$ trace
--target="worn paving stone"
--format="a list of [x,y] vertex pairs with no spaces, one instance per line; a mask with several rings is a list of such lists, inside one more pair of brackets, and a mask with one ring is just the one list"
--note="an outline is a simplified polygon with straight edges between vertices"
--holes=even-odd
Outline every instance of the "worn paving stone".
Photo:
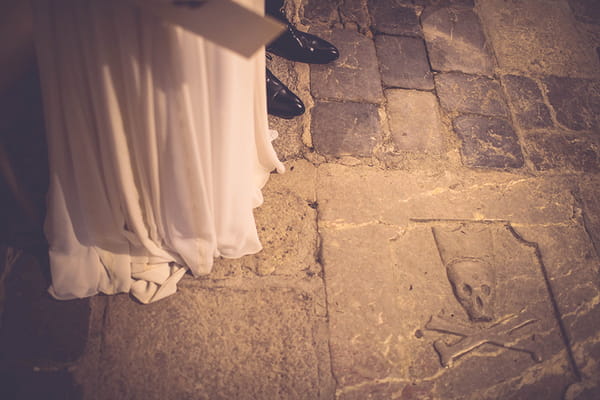
[[544,171],[560,169],[570,172],[600,172],[600,145],[595,137],[579,136],[557,132],[538,132],[528,134],[524,136],[524,142],[529,157],[537,171]]
[[425,9],[421,17],[425,39],[429,52],[429,56],[432,68],[439,71],[455,71],[492,76],[494,71],[494,63],[478,18],[472,9],[461,7],[431,7]]
[[6,282],[4,282],[5,298],[0,335],[0,358],[9,363],[17,363],[28,366],[52,366],[76,361],[83,353],[87,339],[89,316],[89,300],[85,299],[80,300],[58,301],[51,298],[47,291],[49,284],[49,268],[47,259],[39,258],[24,253],[16,262]]
[[589,232],[597,254],[600,255],[600,178],[593,176],[586,176],[582,181],[579,186],[578,196],[582,206],[584,222],[585,222],[586,230]]
[[548,99],[556,114],[557,121],[567,128],[575,130],[593,130],[598,134],[600,131],[600,81],[594,80],[571,78],[565,78],[552,76],[544,79],[543,82],[546,87]]
[[537,84],[533,79],[521,76],[513,75],[506,75],[502,77],[502,82],[508,96],[516,121],[522,129],[526,129],[547,128],[553,125],[549,109],[545,103],[540,89]]
[[314,147],[317,152],[324,155],[338,156],[371,156],[375,147],[381,140],[381,130],[378,107],[372,104],[358,103],[318,102],[312,110],[311,129]]
[[431,90],[434,88],[433,77],[427,58],[426,50],[423,40],[419,38],[399,37],[384,35],[379,35],[375,37],[375,42],[383,84],[389,87],[397,87],[415,89]]
[[398,89],[389,89],[385,91],[387,99],[387,108],[393,142],[397,151],[410,151],[432,153],[440,153],[443,148],[442,126],[436,97],[432,93]]
[[264,203],[255,212],[257,228],[263,248],[262,252],[237,259],[217,259],[212,273],[206,276],[207,279],[218,280],[240,277],[248,278],[254,276],[284,276],[302,278],[314,276],[320,272],[316,259],[318,238],[317,229],[317,213],[315,209],[315,188],[316,168],[303,159],[286,162],[286,171],[283,175],[273,173],[263,191]]
[[168,399],[290,399],[305,398],[318,399],[328,395],[320,391],[326,386],[322,381],[327,375],[327,367],[319,366],[319,353],[326,342],[317,332],[312,294],[299,290],[282,288],[247,290],[224,288],[201,288],[193,280],[186,280],[177,294],[155,304],[139,305],[122,295],[110,297],[106,308],[99,357],[80,367],[77,372],[85,398],[93,399],[122,398]]
[[[431,385],[426,392],[429,398],[502,399],[532,398],[561,399],[565,390],[577,381],[576,376],[592,358],[571,357],[575,348],[596,343],[597,322],[592,322],[600,310],[596,300],[600,292],[596,278],[598,261],[580,217],[573,219],[573,183],[567,178],[538,179],[503,173],[483,175],[479,173],[456,174],[448,171],[442,174],[428,174],[326,164],[319,167],[320,179],[318,188],[323,242],[323,259],[329,304],[332,364],[340,398],[358,398],[371,387],[383,398],[392,398],[413,385]],[[495,324],[514,324],[528,319],[533,321],[514,330],[504,348],[490,343],[464,349],[460,335],[449,335],[465,326],[463,334],[489,338],[487,329]],[[442,366],[440,356],[444,343],[456,354],[448,368]],[[434,330],[438,317],[448,319],[450,325],[441,332]],[[515,351],[513,347],[530,350],[542,358],[537,363],[529,352]],[[580,290],[573,291],[575,282],[584,282]],[[561,315],[556,318],[554,301]],[[565,239],[573,243],[564,247]]]
[[338,14],[338,8],[342,2],[341,0],[303,0],[304,6],[304,13],[302,18],[302,22],[309,25],[316,24],[328,24],[339,19]]
[[344,0],[339,9],[342,22],[347,30],[352,26],[355,26],[361,33],[365,33],[369,30],[371,21],[367,9],[367,0]]
[[461,73],[440,73],[435,76],[436,89],[442,106],[447,110],[455,112],[480,114],[490,116],[495,116],[508,117],[508,109],[500,85],[494,80],[485,77],[465,74]]
[[595,0],[568,0],[568,2],[575,15],[575,17],[579,20],[587,23],[600,24],[600,3]]
[[455,130],[462,142],[461,151],[464,164],[471,167],[490,168],[519,168],[523,166],[524,162],[517,136],[510,125],[506,120],[497,118],[472,115],[464,115],[454,119],[453,124]]
[[382,101],[383,95],[375,48],[373,41],[361,34],[350,30],[319,31],[311,28],[311,32],[318,34],[338,47],[340,54],[340,58],[332,63],[325,65],[311,65],[310,79],[311,83],[311,92],[315,98],[319,99],[364,102],[377,103]]
[[375,32],[394,35],[406,35],[411,36],[421,35],[421,28],[415,8],[408,7],[386,0],[368,0],[368,7],[373,23],[373,28]]
[[575,19],[566,2],[558,0],[535,0],[515,2],[507,2],[503,0],[491,0],[478,3],[478,13],[486,27],[500,67],[505,72],[512,72],[518,75],[539,74],[578,77],[596,77],[600,75],[600,65],[595,48],[582,38],[575,26]]

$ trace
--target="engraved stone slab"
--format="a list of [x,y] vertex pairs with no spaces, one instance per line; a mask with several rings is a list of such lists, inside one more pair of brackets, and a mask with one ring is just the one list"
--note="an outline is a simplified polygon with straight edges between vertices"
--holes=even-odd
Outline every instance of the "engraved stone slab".
[[522,166],[524,162],[523,157],[517,136],[510,125],[506,120],[497,118],[472,115],[464,115],[456,118],[453,122],[454,128],[459,137],[462,141],[461,152],[463,158],[463,162],[466,166],[485,168],[518,168]]
[[524,140],[528,155],[537,170],[542,171],[558,169],[564,169],[569,171],[582,172],[600,172],[600,143],[595,137],[589,136],[578,136],[556,132],[541,132],[539,133],[531,133],[524,136]]
[[332,31],[312,29],[310,31],[329,41],[338,47],[340,54],[340,58],[332,63],[325,65],[311,65],[311,92],[315,98],[321,99],[377,103],[383,100],[383,94],[381,86],[381,80],[373,41],[365,36],[354,31],[336,29]]
[[389,89],[384,92],[388,100],[387,107],[392,137],[396,150],[401,151],[409,151],[439,153],[443,148],[443,141],[441,123],[437,100],[432,93],[398,89]]
[[575,77],[596,77],[600,75],[600,64],[594,47],[581,36],[575,26],[575,19],[566,2],[555,0],[533,0],[514,2],[507,2],[503,0],[488,0],[480,3],[478,9],[479,15],[485,25],[500,66],[506,72],[518,72]]
[[340,4],[341,0],[303,0],[304,6],[304,12],[302,20],[304,24],[326,23],[326,24],[338,19],[338,8]]
[[517,122],[522,129],[546,128],[552,126],[552,122],[549,109],[545,103],[540,89],[534,80],[526,77],[514,75],[506,75],[502,77],[502,82],[505,88]]
[[387,0],[368,0],[368,8],[373,21],[373,27],[376,32],[395,35],[406,35],[408,36],[421,34],[421,27],[415,9],[396,4]]
[[340,156],[348,155],[361,156],[371,156],[375,146],[381,139],[381,130],[378,109],[374,104],[327,102],[318,102],[312,110],[311,130],[313,137],[313,144],[317,152],[325,155]]
[[547,89],[548,99],[555,111],[558,122],[567,128],[575,130],[591,130],[600,131],[600,81],[594,80],[572,78],[548,77],[543,81]]
[[375,41],[382,79],[385,86],[415,89],[432,90],[434,87],[432,75],[427,58],[425,46],[423,40],[419,38],[399,37],[384,35],[377,35]]
[[[595,300],[600,293],[597,283],[589,276],[596,270],[598,260],[580,217],[573,219],[573,185],[567,178],[540,179],[508,174],[456,174],[449,172],[438,174],[378,170],[374,168],[325,164],[319,167],[320,229],[323,241],[323,258],[330,316],[332,367],[338,383],[338,398],[355,400],[372,389],[382,398],[393,398],[411,387],[429,386],[426,393],[431,398],[471,398],[475,399],[522,398],[562,399],[563,394],[576,380],[584,365],[595,365],[588,356],[578,355],[575,349],[593,349],[598,324],[592,322],[600,311],[600,307]],[[576,281],[582,290],[572,290]],[[567,238],[573,245],[563,246]]]
[[459,73],[440,73],[435,76],[436,89],[442,106],[449,111],[464,113],[471,113],[492,116],[497,116],[508,117],[508,111],[504,97],[500,86],[496,81],[480,76],[470,75]]
[[184,280],[177,294],[154,304],[144,306],[134,303],[126,296],[111,296],[104,314],[103,339],[96,359],[91,358],[76,371],[85,397],[106,398],[186,399],[191,398],[265,399],[280,398],[283,392],[286,397],[319,399],[326,395],[325,384],[320,380],[327,375],[327,366],[320,365],[321,342],[313,312],[314,307],[312,294],[299,290],[282,288],[246,290],[227,288],[202,288],[197,281]]
[[461,7],[431,7],[425,9],[421,17],[423,30],[429,53],[432,69],[440,71],[461,71],[466,73],[479,74],[489,76],[493,75],[494,65],[485,37],[478,18],[472,9]]

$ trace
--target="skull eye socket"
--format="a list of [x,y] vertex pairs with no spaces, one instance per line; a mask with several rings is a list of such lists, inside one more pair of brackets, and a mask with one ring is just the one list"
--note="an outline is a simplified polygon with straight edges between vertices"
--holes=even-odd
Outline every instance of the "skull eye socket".
[[462,289],[464,293],[465,293],[469,296],[471,296],[472,292],[472,288],[471,286],[467,284],[463,284]]
[[487,295],[486,296],[490,295],[491,291],[491,288],[487,285],[482,285],[481,287],[483,294]]

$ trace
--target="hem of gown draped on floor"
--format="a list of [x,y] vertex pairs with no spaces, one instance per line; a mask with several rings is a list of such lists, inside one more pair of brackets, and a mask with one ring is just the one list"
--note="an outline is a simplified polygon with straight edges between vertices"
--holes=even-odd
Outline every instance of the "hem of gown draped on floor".
[[[52,281],[49,293],[60,300],[92,296],[98,293],[130,293],[143,303],[157,301],[176,292],[178,282],[188,270],[195,276],[210,273],[215,257],[236,258],[261,251],[252,209],[262,204],[261,190],[273,170],[285,171],[271,144],[274,135],[267,126],[264,49],[247,59],[178,27],[170,25],[128,3],[117,0],[33,0],[36,47],[42,87],[49,153],[50,181],[45,232],[48,240]],[[262,14],[264,4],[260,0],[239,0],[244,5]]]

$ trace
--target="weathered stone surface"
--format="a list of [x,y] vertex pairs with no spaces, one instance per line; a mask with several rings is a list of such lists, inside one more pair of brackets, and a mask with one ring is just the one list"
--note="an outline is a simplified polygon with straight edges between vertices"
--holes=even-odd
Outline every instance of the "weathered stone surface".
[[367,0],[344,0],[340,6],[340,15],[345,28],[347,29],[355,25],[362,34],[368,31],[371,23],[367,8]]
[[317,335],[311,294],[293,289],[270,289],[242,290],[222,288],[201,288],[192,280],[186,280],[177,294],[155,304],[141,305],[134,303],[126,296],[112,296],[105,312],[102,344],[99,359],[93,363],[81,367],[81,373],[86,369],[90,373],[78,375],[85,397],[90,399],[127,398],[165,399],[169,398],[224,399],[321,398],[319,384],[328,370],[319,366],[322,338]]
[[376,32],[395,35],[421,35],[421,28],[417,14],[415,9],[396,4],[387,0],[368,0],[368,7],[373,23],[373,28]]
[[318,102],[312,110],[311,130],[313,137],[313,144],[317,152],[325,155],[340,156],[348,155],[361,156],[371,156],[375,146],[381,139],[381,129],[377,106],[372,104],[356,103],[322,102]]
[[600,255],[600,179],[591,176],[585,178],[580,184],[578,194],[580,200],[582,204],[583,218],[585,223],[586,229],[589,233],[595,248],[597,254]]
[[429,57],[433,69],[441,71],[461,71],[467,73],[480,74],[489,76],[493,75],[494,65],[484,34],[477,16],[470,8],[454,7],[432,7],[425,9],[421,17],[425,39],[429,50]]
[[542,171],[560,169],[577,172],[600,172],[600,147],[597,139],[589,136],[578,136],[555,132],[542,132],[540,133],[533,133],[525,135],[524,140],[528,155],[537,170]]
[[547,94],[550,104],[554,108],[558,122],[569,129],[578,130],[589,130],[600,131],[600,81],[574,78],[548,77],[543,80],[547,90]]
[[387,107],[392,137],[396,150],[403,151],[409,151],[439,153],[443,148],[443,140],[441,122],[436,98],[432,93],[397,89],[390,89],[385,92],[387,99]]
[[89,314],[88,300],[57,301],[51,298],[47,291],[49,284],[49,267],[46,260],[40,260],[30,255],[24,254],[16,262],[5,284],[5,299],[0,336],[0,359],[15,361],[28,366],[73,362],[83,354],[87,339]]
[[425,46],[423,40],[419,38],[397,37],[385,35],[378,35],[375,39],[377,53],[383,84],[390,87],[399,87],[403,88],[431,90],[434,88],[433,79],[427,58]]
[[[403,384],[428,382],[432,386],[427,393],[431,398],[538,398],[561,399],[566,388],[576,381],[576,368],[568,355],[571,350],[562,338],[564,331],[576,343],[591,343],[593,329],[582,329],[599,307],[595,302],[599,292],[595,283],[587,284],[575,296],[573,282],[589,282],[597,262],[580,219],[573,219],[573,187],[567,178],[542,180],[508,174],[482,175],[477,173],[428,175],[361,167],[346,167],[330,164],[319,167],[320,177],[318,192],[323,240],[323,258],[330,310],[332,366],[339,385],[338,392],[351,399],[367,393],[364,388],[373,388],[383,398],[391,398],[401,392]],[[462,346],[460,336],[447,334],[463,324],[471,328],[463,334],[485,337],[492,323],[513,324],[533,319],[512,332],[510,341],[504,348],[488,343],[455,357],[450,367],[444,370],[433,344],[445,342],[452,350]],[[473,319],[467,300],[459,296],[461,274],[453,266],[461,260],[478,260],[485,268],[477,281],[490,283],[490,293],[496,293],[495,297],[482,297],[482,301],[491,308],[490,323]],[[451,322],[444,332],[434,331],[439,315]],[[529,353],[511,350],[513,346],[535,352],[543,359],[537,363]],[[566,248],[558,243],[567,239],[575,242]],[[561,313],[560,319],[555,317],[554,300]],[[474,294],[478,286],[470,284]],[[578,259],[571,265],[568,259]],[[538,214],[531,220],[533,210]]]
[[[302,133],[308,123],[306,115],[303,115],[290,120],[269,116],[269,128],[275,130],[279,133],[278,138],[272,142],[279,158],[285,160],[297,157],[302,153],[304,146],[302,140]],[[297,64],[279,57],[273,57],[273,59],[267,62],[267,66],[275,76],[283,82],[293,92],[302,99],[307,108],[310,94],[308,82],[302,80],[299,71],[303,72],[308,76],[308,67],[305,65]]]
[[316,31],[318,35],[331,42],[339,48],[340,58],[331,64],[323,65],[311,65],[311,92],[316,99],[323,99],[379,103],[383,97],[380,75],[373,41],[358,33],[349,30],[317,31],[311,29],[311,33]]
[[548,107],[545,103],[540,89],[534,80],[526,77],[514,75],[506,75],[502,77],[502,81],[509,99],[516,120],[522,129],[548,128],[553,125]]
[[472,113],[493,116],[508,116],[508,111],[504,97],[500,85],[494,80],[479,76],[470,75],[459,73],[440,73],[435,76],[436,89],[442,106],[449,111],[464,113]]
[[303,0],[304,6],[303,23],[307,24],[324,23],[328,24],[338,19],[338,7],[340,6],[341,0]]
[[286,172],[282,175],[273,174],[263,191],[264,203],[255,210],[256,223],[263,250],[257,254],[237,259],[217,259],[212,273],[206,277],[214,280],[229,279],[241,276],[245,277],[270,275],[303,278],[315,276],[320,270],[316,263],[317,244],[318,240],[316,211],[314,207],[316,168],[302,159],[286,162]]
[[503,0],[491,0],[478,3],[478,12],[487,29],[500,67],[506,72],[519,72],[562,76],[583,77],[598,76],[600,72],[600,64],[594,48],[582,39],[575,26],[574,17],[565,2],[557,0],[535,0],[516,2],[507,2]]
[[576,18],[579,20],[587,23],[600,24],[600,3],[595,0],[568,0],[569,4],[574,12]]
[[462,141],[461,152],[464,164],[471,167],[494,168],[520,168],[523,164],[523,158],[517,136],[508,122],[503,119],[470,115],[465,115],[456,118],[453,122],[454,128],[459,137]]

